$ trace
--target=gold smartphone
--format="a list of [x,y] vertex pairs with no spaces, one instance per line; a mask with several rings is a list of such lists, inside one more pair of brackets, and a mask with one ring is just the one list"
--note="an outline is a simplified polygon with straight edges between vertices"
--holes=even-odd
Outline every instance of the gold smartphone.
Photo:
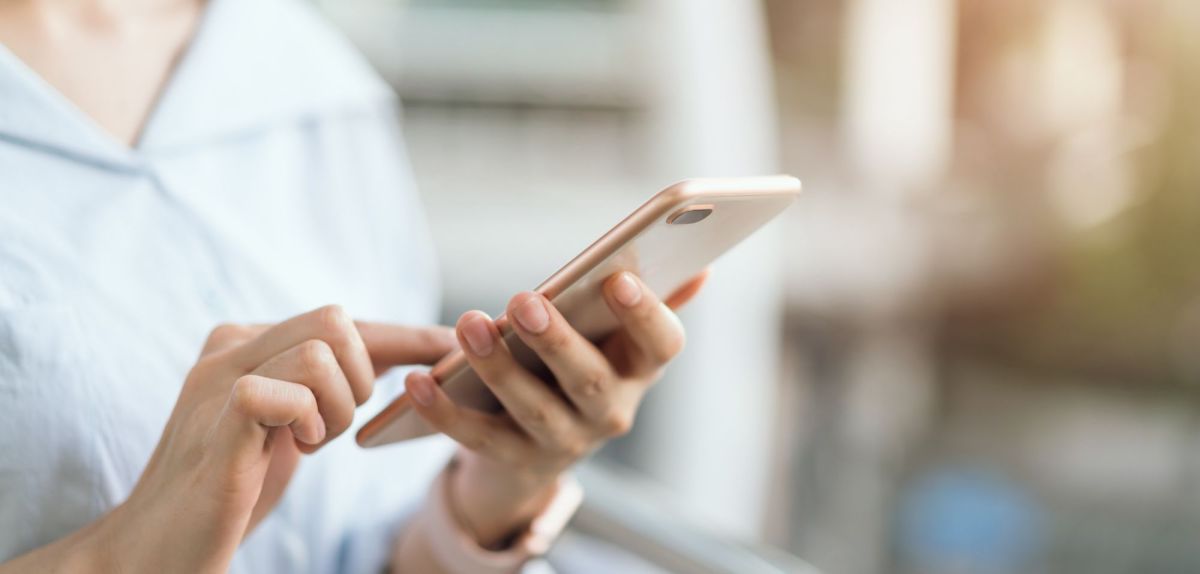
[[[614,333],[619,324],[602,297],[601,285],[612,274],[626,270],[637,274],[655,294],[664,299],[701,272],[717,258],[785,210],[801,192],[800,180],[790,176],[695,179],[683,181],[660,191],[535,289],[549,299],[576,330],[595,343]],[[446,356],[433,367],[431,374],[448,396],[459,405],[493,413],[503,410],[498,401],[470,367],[461,349]],[[396,399],[359,430],[356,441],[364,447],[374,447],[434,433],[411,407],[407,393]],[[534,372],[546,371],[537,356],[517,337],[502,314],[495,322],[515,359]]]

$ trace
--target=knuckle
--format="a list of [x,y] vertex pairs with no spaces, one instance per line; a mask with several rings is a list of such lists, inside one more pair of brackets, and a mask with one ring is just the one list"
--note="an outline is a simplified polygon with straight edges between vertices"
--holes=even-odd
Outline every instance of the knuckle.
[[214,374],[220,371],[221,367],[221,361],[212,355],[208,355],[201,358],[193,365],[184,383],[193,386],[201,384],[212,379]]
[[322,333],[338,340],[344,340],[348,333],[353,327],[353,323],[349,315],[341,305],[333,304],[319,308],[316,312],[316,316],[318,327]]
[[210,334],[210,337],[221,338],[229,338],[227,337],[242,335],[248,332],[249,328],[245,325],[238,323],[228,322],[230,323],[222,323],[213,328]]
[[566,330],[562,329],[554,329],[552,328],[543,335],[541,345],[542,351],[553,355],[561,354],[566,351],[570,343],[570,339]]
[[335,360],[331,347],[323,341],[318,339],[312,339],[299,344],[297,358],[300,368],[308,375],[316,376],[328,374]]
[[682,330],[674,330],[669,338],[667,348],[666,350],[670,357],[673,358],[679,355],[684,349],[686,345],[686,336]]
[[675,328],[663,335],[654,348],[653,357],[658,363],[666,363],[672,360],[682,352],[686,343],[686,338],[682,329]]
[[572,459],[579,459],[588,455],[590,450],[590,446],[586,441],[580,440],[571,440],[562,445],[561,450],[563,454]]
[[482,433],[473,433],[458,440],[467,449],[478,452],[485,452],[490,450],[492,442],[489,435]]
[[632,430],[633,422],[633,416],[625,411],[619,410],[612,410],[603,419],[601,424],[602,430],[606,436],[613,437],[617,437],[626,435]]
[[666,370],[664,366],[660,366],[651,370],[650,372],[640,377],[644,384],[648,386],[656,383],[661,380]]
[[247,335],[249,331],[249,327],[240,324],[232,323],[222,323],[213,328],[210,332],[205,346],[217,345],[241,338]]
[[439,341],[437,332],[432,329],[421,329],[416,332],[416,342],[420,347],[425,348],[435,347]]
[[540,427],[545,427],[549,424],[551,417],[550,409],[544,405],[535,405],[528,408],[524,413],[523,419],[525,423]]
[[510,369],[500,366],[492,365],[477,367],[477,373],[488,388],[498,389],[508,387],[510,383],[517,375],[513,373]]
[[584,397],[593,398],[602,395],[607,385],[607,378],[606,374],[596,371],[588,371],[583,374],[579,384],[579,391]]
[[481,452],[480,454],[486,454],[487,457],[498,462],[509,465],[522,467],[528,465],[528,458],[523,451],[510,445],[500,448],[496,448],[485,453]]
[[252,376],[244,376],[239,378],[235,381],[231,392],[232,396],[231,404],[239,412],[245,414],[256,411],[262,401],[262,394],[258,379]]

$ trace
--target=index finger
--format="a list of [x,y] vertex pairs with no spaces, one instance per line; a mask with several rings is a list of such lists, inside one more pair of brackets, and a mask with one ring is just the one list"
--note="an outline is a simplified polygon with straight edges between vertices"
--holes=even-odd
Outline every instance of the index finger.
[[443,326],[414,327],[394,324],[356,321],[356,325],[372,361],[376,375],[394,366],[422,364],[426,365],[434,363],[458,347],[457,339],[452,328]]
[[247,372],[251,372],[271,358],[309,340],[321,340],[331,348],[339,365],[351,387],[356,403],[361,405],[371,394],[375,376],[375,372],[364,341],[354,323],[340,306],[330,305],[294,317],[272,326],[255,338],[235,350],[235,360],[240,368]]
[[263,325],[248,325],[233,323],[223,323],[214,328],[210,333],[203,346],[201,353],[202,357],[238,346],[256,337],[268,328]]
[[[354,324],[363,340],[377,376],[391,367],[406,365],[431,365],[459,347],[452,327],[437,325],[418,327],[405,325],[355,320]],[[262,334],[273,326],[268,324],[224,324],[214,330],[202,354],[206,354],[244,343]]]
[[710,269],[706,268],[682,286],[677,289],[663,301],[670,309],[678,309],[691,300],[700,291],[710,274]]

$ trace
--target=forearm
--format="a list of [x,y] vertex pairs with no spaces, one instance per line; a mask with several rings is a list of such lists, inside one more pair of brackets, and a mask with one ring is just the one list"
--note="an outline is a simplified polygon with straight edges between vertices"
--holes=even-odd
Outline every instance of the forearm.
[[22,555],[0,565],[0,574],[17,574],[31,572],[62,573],[92,573],[114,572],[120,570],[111,551],[112,546],[109,542],[110,532],[107,526],[108,514],[63,538]]
[[[30,572],[67,573],[119,573],[126,574],[172,572],[218,573],[226,571],[237,541],[215,549],[200,542],[207,535],[204,524],[188,520],[202,514],[204,510],[165,503],[161,500],[134,495],[96,520],[65,537],[0,565],[0,574],[14,574]],[[171,495],[174,500],[184,499],[182,495]]]
[[428,572],[432,574],[439,574],[446,572],[436,560],[425,529],[419,516],[403,529],[392,557],[389,570],[390,574],[402,574],[408,572]]

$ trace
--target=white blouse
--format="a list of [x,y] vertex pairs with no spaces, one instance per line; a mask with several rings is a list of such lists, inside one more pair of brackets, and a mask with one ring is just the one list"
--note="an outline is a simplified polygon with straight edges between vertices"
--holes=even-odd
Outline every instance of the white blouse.
[[[4,48],[0,46],[0,562],[62,537],[101,515],[127,497],[148,459],[207,332],[220,321],[273,322],[328,303],[340,303],[359,318],[418,324],[436,320],[437,286],[430,241],[405,158],[395,97],[342,38],[297,0],[211,0],[198,33],[166,88],[135,150],[117,142]],[[352,440],[357,426],[301,465],[282,503],[242,546],[231,569],[236,572],[373,572],[382,567],[401,519],[417,505],[453,448],[446,439],[432,439],[374,450],[361,450]],[[388,378],[355,419],[364,422],[399,391],[395,378]]]

